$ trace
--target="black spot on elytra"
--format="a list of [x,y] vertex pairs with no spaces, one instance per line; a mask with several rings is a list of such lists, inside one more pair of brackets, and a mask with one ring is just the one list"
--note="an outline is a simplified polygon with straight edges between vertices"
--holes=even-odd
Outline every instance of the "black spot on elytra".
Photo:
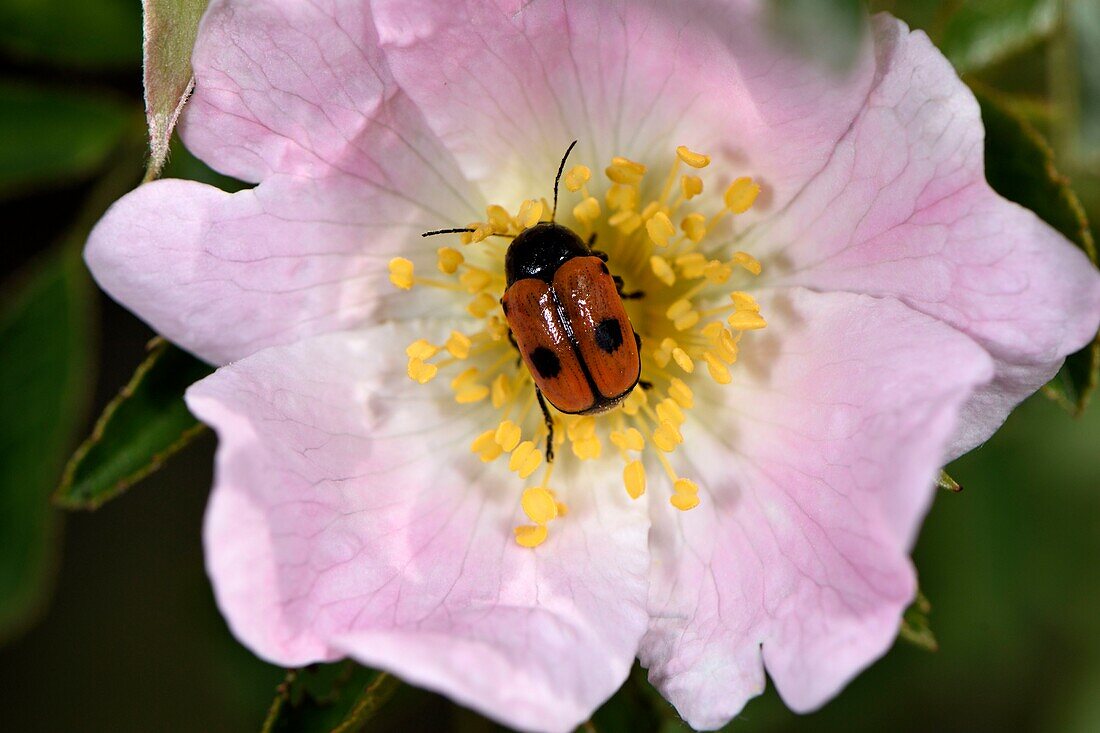
[[613,353],[623,344],[623,335],[620,323],[617,319],[609,318],[600,322],[595,329],[594,336],[597,346],[602,350],[609,354]]
[[530,354],[530,360],[535,369],[542,378],[549,379],[555,378],[561,371],[561,364],[557,355],[549,348],[542,346],[537,346]]

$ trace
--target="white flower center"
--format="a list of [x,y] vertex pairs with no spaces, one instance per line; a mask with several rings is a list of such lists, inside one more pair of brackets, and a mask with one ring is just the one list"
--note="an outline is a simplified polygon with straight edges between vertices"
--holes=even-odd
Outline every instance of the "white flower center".
[[[540,414],[534,378],[518,357],[500,302],[505,290],[505,241],[552,216],[547,200],[523,200],[515,217],[499,204],[487,207],[487,219],[450,232],[460,237],[461,248],[445,246],[438,250],[438,268],[446,279],[418,277],[410,260],[395,257],[390,263],[390,281],[400,289],[428,286],[453,295],[457,305],[481,324],[478,330],[453,331],[442,345],[420,339],[407,347],[408,376],[425,384],[447,369],[454,371],[450,384],[459,405],[489,400],[497,412],[497,420],[478,435],[469,449],[486,463],[507,457],[509,470],[525,483],[543,466],[538,482],[524,490],[521,506],[533,524],[515,528],[517,543],[535,547],[547,539],[547,524],[568,512],[551,488],[554,466],[560,460],[614,460],[605,446],[623,462],[623,488],[635,499],[645,493],[647,478],[643,456],[651,452],[672,484],[671,505],[685,511],[699,505],[697,484],[676,472],[669,458],[684,441],[681,430],[687,412],[695,407],[691,381],[702,377],[696,365],[703,364],[709,378],[720,384],[730,384],[742,332],[766,327],[754,297],[734,286],[760,274],[761,264],[747,252],[731,251],[730,241],[709,242],[726,216],[742,214],[752,207],[761,188],[749,177],[738,178],[724,190],[723,206],[709,216],[696,210],[705,188],[701,177],[681,170],[707,168],[710,158],[680,146],[659,191],[645,184],[646,165],[617,156],[604,171],[610,182],[599,197],[593,194],[591,169],[576,164],[561,177],[565,191],[581,196],[572,208],[571,228],[585,241],[595,236],[596,248],[606,253],[609,272],[622,280],[622,292],[641,295],[623,301],[640,342],[641,372],[639,384],[619,406],[601,415],[569,415],[550,408],[548,420]],[[568,440],[571,451],[559,450]]]

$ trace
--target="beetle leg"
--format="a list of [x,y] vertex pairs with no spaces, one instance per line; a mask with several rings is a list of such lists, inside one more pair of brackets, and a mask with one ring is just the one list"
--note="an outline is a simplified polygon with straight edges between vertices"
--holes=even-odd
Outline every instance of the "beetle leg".
[[644,380],[639,380],[638,384],[643,390],[647,390],[652,389],[653,385],[651,382]]
[[518,367],[522,361],[522,357],[516,340],[513,332],[509,328],[508,335],[508,339],[511,344],[515,349],[517,353],[516,364]]
[[545,422],[548,432],[545,452],[546,462],[549,464],[553,462],[554,456],[554,422],[546,403],[545,399],[540,390],[536,387],[535,389],[538,402],[543,414]]
[[625,300],[634,299],[639,299],[645,296],[643,291],[624,292],[624,280],[618,275],[612,277],[618,293],[620,297]]

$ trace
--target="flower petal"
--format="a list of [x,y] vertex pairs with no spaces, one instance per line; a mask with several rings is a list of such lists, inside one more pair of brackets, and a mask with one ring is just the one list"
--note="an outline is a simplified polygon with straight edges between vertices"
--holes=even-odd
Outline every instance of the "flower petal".
[[516,545],[512,527],[526,523],[519,506],[521,484],[499,464],[482,464],[469,450],[471,439],[489,417],[488,407],[456,405],[445,384],[418,385],[407,378],[401,345],[427,333],[408,326],[391,324],[349,334],[330,334],[263,351],[221,370],[188,390],[188,405],[220,434],[216,482],[206,522],[207,561],[219,605],[235,634],[259,655],[280,665],[295,666],[346,655],[436,690],[514,727],[565,732],[583,720],[625,680],[646,623],[648,521],[644,505],[627,500],[610,471],[584,474],[590,484],[560,487],[570,513],[551,524],[549,540],[532,551]]
[[997,379],[977,393],[966,407],[950,456],[958,456],[988,438],[1018,402],[1054,376],[1065,356],[1090,342],[1100,324],[1100,275],[1084,254],[1032,213],[995,195],[984,179],[983,132],[976,100],[922,32],[909,33],[902,23],[882,15],[875,22],[879,77],[864,109],[827,166],[786,211],[753,235],[763,248],[771,247],[772,282],[896,297],[970,335],[997,360]]
[[663,164],[679,144],[713,155],[717,164],[758,175],[769,189],[758,206],[779,205],[824,165],[831,150],[862,105],[874,71],[869,54],[848,79],[839,79],[773,46],[764,24],[760,2],[590,2],[574,0],[435,2],[431,0],[376,0],[373,4],[379,36],[397,80],[422,109],[429,124],[457,156],[468,178],[483,181],[489,199],[518,186],[546,191],[561,154],[572,139],[579,138],[577,161],[600,166],[616,154],[652,163],[658,154]]
[[86,259],[98,281],[110,294],[172,340],[213,363],[226,363],[273,344],[410,312],[385,307],[387,259],[400,254],[433,268],[435,242],[418,237],[425,230],[461,225],[482,215],[485,202],[464,182],[456,164],[388,73],[372,25],[361,4],[341,3],[338,14],[313,3],[284,2],[214,2],[203,21],[194,59],[197,87],[187,112],[185,139],[192,150],[214,168],[248,180],[264,180],[257,188],[230,195],[195,182],[161,181],[142,186],[116,203],[91,234]]
[[399,254],[433,269],[435,243],[418,235],[443,220],[414,205],[395,192],[388,192],[343,175],[312,179],[275,175],[254,189],[229,194],[202,183],[167,179],[144,185],[116,202],[91,232],[84,258],[100,286],[168,339],[214,364],[226,364],[267,346],[394,317],[414,317],[431,305],[423,299],[402,298],[388,282],[387,260]]
[[687,513],[670,512],[655,488],[653,500],[651,626],[639,655],[651,678],[693,727],[708,729],[722,725],[764,688],[764,664],[785,701],[796,711],[814,710],[891,645],[903,610],[913,597],[916,579],[907,554],[934,490],[934,480],[962,405],[976,387],[992,377],[991,359],[964,335],[895,301],[841,293],[821,294],[795,289],[762,297],[762,311],[768,313],[769,328],[746,339],[733,384],[696,398],[720,406],[684,428],[684,473],[698,480],[702,502]]

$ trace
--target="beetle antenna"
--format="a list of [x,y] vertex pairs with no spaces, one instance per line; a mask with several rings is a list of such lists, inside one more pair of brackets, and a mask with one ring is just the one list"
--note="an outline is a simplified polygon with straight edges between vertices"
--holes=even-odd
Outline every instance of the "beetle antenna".
[[554,201],[552,213],[551,222],[554,222],[556,217],[556,210],[558,198],[558,193],[559,183],[562,176],[566,160],[578,141],[574,140],[568,147],[560,163],[555,180],[554,187]]
[[[421,236],[426,237],[446,234],[472,232],[477,231],[473,228],[451,228],[447,229],[435,230],[422,233]],[[493,233],[488,236],[496,236],[508,238],[513,238],[516,236],[512,234],[497,233]]]

